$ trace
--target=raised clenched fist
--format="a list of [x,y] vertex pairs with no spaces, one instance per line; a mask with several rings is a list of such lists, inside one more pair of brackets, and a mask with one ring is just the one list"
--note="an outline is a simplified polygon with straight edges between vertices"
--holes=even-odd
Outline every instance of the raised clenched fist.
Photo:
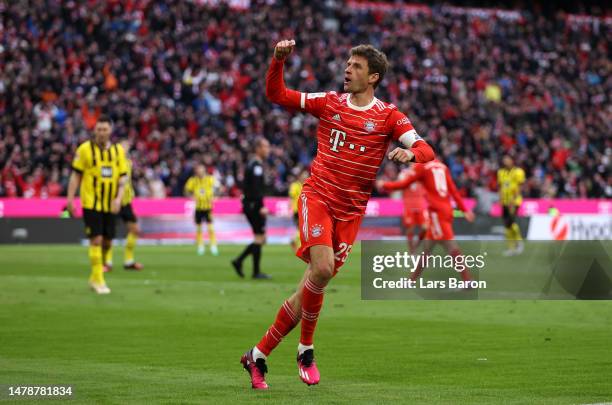
[[274,50],[274,57],[278,60],[284,60],[293,50],[295,46],[295,40],[283,40],[279,42],[278,42]]

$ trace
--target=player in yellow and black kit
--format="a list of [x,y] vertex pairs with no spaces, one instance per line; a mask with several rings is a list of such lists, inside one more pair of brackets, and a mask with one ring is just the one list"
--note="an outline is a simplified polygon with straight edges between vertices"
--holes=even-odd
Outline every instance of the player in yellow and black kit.
[[115,232],[115,216],[119,212],[125,188],[127,169],[125,154],[121,145],[111,143],[112,123],[107,116],[101,115],[94,128],[94,135],[92,139],[81,144],[77,150],[72,165],[73,170],[70,177],[67,200],[67,210],[74,216],[74,197],[80,184],[80,194],[86,233],[89,240],[89,256],[91,265],[90,286],[97,294],[109,294],[110,290],[105,283],[103,272],[103,260],[106,251],[111,247]]
[[[135,256],[134,252],[140,230],[138,225],[137,218],[134,213],[132,205],[132,201],[135,195],[131,180],[132,176],[132,163],[129,157],[129,151],[131,146],[129,140],[125,139],[120,142],[125,153],[127,168],[127,178],[125,190],[121,204],[121,208],[119,212],[119,217],[125,223],[127,230],[124,257],[124,269],[139,271],[143,269],[143,265],[135,260]],[[112,247],[106,251],[105,260],[105,271],[112,271]]]
[[516,219],[517,212],[522,202],[521,187],[525,180],[525,174],[522,168],[514,166],[513,159],[507,155],[502,159],[503,167],[498,170],[497,174],[497,178],[499,189],[500,202],[503,210],[503,219],[506,230],[506,237],[509,247],[504,255],[513,255],[522,253],[524,247],[520,229]]
[[293,250],[295,251],[299,248],[300,242],[300,233],[297,229],[298,225],[298,205],[299,197],[301,193],[303,184],[308,176],[308,172],[304,169],[299,175],[297,179],[290,184],[288,193],[290,198],[291,205],[293,216],[294,223],[296,227],[296,232],[290,243]]
[[214,256],[218,255],[218,251],[212,217],[212,210],[214,195],[215,180],[214,176],[206,174],[206,170],[204,164],[198,164],[195,169],[195,175],[189,178],[185,186],[185,194],[194,198],[196,206],[195,212],[196,234],[196,241],[198,248],[198,254],[201,255],[205,253],[205,247],[202,235],[202,221],[205,220],[208,225],[208,233],[211,251]]

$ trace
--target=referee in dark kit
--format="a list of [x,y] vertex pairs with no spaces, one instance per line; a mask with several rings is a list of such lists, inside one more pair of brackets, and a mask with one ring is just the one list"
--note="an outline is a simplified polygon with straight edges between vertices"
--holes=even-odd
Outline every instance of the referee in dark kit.
[[260,266],[262,247],[266,240],[265,231],[267,210],[264,206],[263,198],[266,186],[263,163],[268,158],[270,151],[270,143],[263,137],[257,137],[254,144],[255,148],[255,156],[249,163],[245,171],[243,183],[243,195],[242,199],[243,211],[252,229],[254,236],[254,241],[246,247],[240,255],[231,262],[236,272],[241,277],[245,277],[242,268],[243,262],[247,256],[253,255],[253,279],[267,279],[272,278],[267,274],[260,272]]

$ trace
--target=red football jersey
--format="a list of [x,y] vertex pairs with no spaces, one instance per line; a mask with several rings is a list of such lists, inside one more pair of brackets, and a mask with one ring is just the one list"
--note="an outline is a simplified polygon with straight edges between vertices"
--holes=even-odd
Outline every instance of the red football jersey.
[[[419,211],[427,209],[426,193],[424,188],[422,184],[418,181],[413,183],[408,187],[403,190],[403,199],[405,211],[407,213],[415,210]],[[414,169],[412,166],[407,169],[402,170],[398,178],[400,181],[414,173]]]
[[447,219],[452,217],[452,213],[451,196],[458,208],[462,211],[466,212],[466,208],[446,165],[436,159],[427,163],[422,164],[418,163],[413,165],[413,172],[409,174],[404,178],[396,182],[388,182],[384,184],[384,188],[389,191],[393,190],[406,188],[416,182],[421,182],[426,192],[429,210],[438,212],[442,216]]
[[370,104],[362,107],[351,104],[350,94],[339,94],[335,92],[313,93],[303,93],[285,88],[283,76],[283,62],[273,58],[267,77],[266,94],[270,100],[283,106],[307,112],[320,119],[317,133],[318,143],[317,154],[311,166],[311,175],[304,184],[303,193],[316,193],[329,207],[335,219],[348,220],[364,214],[381,163],[384,158],[391,140],[398,140],[402,137],[402,143],[410,145],[416,161],[424,162],[433,159],[433,150],[417,134],[408,118],[393,105],[374,98]]

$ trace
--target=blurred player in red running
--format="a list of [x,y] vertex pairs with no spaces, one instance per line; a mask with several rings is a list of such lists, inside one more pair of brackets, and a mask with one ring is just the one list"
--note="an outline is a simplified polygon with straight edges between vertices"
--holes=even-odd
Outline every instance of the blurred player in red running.
[[383,78],[388,66],[387,58],[383,53],[368,44],[352,48],[345,68],[344,93],[329,92],[315,93],[304,93],[285,88],[283,74],[284,61],[294,48],[295,40],[282,40],[276,46],[266,80],[266,95],[272,102],[293,110],[308,112],[319,119],[317,154],[311,165],[311,175],[304,183],[298,206],[301,245],[296,254],[308,264],[296,292],[283,303],[273,323],[258,344],[244,354],[240,361],[250,375],[253,389],[266,389],[265,374],[267,370],[266,357],[295,326],[301,322],[301,332],[297,356],[298,374],[304,383],[311,385],[319,383],[320,375],[314,360],[313,336],[323,301],[325,287],[348,257],[376,179],[376,175],[391,141],[400,141],[406,148],[397,147],[387,155],[389,159],[401,163],[431,161],[434,157],[433,149],[417,135],[408,118],[393,105],[378,100],[374,95],[374,90]]
[[[428,227],[429,217],[427,208],[426,193],[422,184],[418,181],[414,182],[408,187],[403,186],[403,179],[414,174],[414,169],[412,165],[401,172],[397,181],[392,181],[384,183],[386,188],[390,191],[397,190],[403,190],[404,211],[402,221],[406,229],[406,236],[410,253],[414,253],[419,245],[420,241],[424,239]],[[416,234],[417,238],[413,238]]]
[[[377,182],[377,188],[387,191],[406,189],[416,182],[421,182],[426,192],[429,215],[429,225],[425,237],[423,254],[427,255],[431,253],[436,244],[441,243],[451,256],[462,255],[459,247],[454,240],[454,234],[452,226],[453,218],[453,210],[451,202],[451,198],[455,201],[457,208],[464,212],[466,219],[471,223],[474,219],[474,214],[466,208],[446,165],[436,159],[424,164],[413,164],[413,172],[397,182]],[[424,270],[418,267],[415,272],[411,275],[411,279],[416,280]],[[464,281],[471,279],[467,269],[460,273]]]

